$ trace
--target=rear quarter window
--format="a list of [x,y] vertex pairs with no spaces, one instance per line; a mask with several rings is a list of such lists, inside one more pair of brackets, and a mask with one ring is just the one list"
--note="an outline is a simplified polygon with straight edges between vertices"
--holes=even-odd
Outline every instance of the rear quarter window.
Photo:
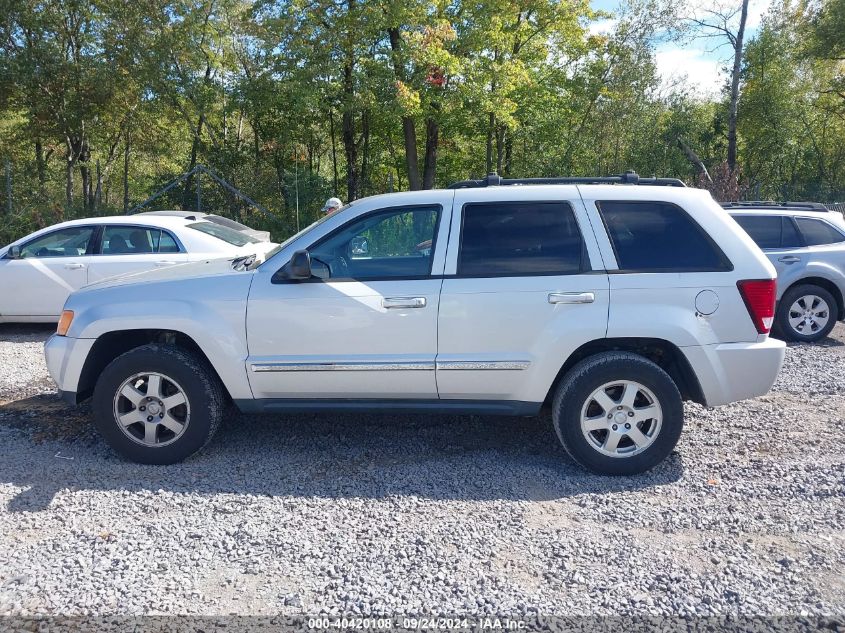
[[799,218],[795,220],[807,246],[813,246],[831,244],[845,241],[845,236],[832,226],[822,220],[811,218]]
[[732,270],[732,265],[722,251],[703,229],[680,207],[672,203],[645,201],[601,201],[596,203],[609,236],[620,270],[635,272],[695,272]]

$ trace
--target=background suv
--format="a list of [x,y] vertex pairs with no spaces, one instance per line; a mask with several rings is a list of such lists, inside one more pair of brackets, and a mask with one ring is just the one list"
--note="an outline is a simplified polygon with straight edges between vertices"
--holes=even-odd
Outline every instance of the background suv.
[[210,440],[229,401],[245,412],[361,409],[535,415],[548,403],[558,439],[578,462],[597,473],[632,474],[649,469],[669,455],[682,432],[684,398],[713,406],[767,393],[780,369],[786,345],[767,336],[774,312],[775,268],[706,191],[684,188],[680,182],[628,176],[608,178],[501,181],[498,177],[459,183],[452,189],[399,193],[360,199],[293,236],[260,264],[209,261],[105,283],[77,292],[68,300],[59,330],[45,345],[48,369],[70,403],[92,396],[96,425],[110,444],[129,458],[146,463],[172,463],[195,453]]
[[812,342],[827,337],[837,321],[845,319],[845,221],[840,213],[829,210],[821,204],[802,203],[741,202],[723,205],[765,253],[778,271],[778,285],[775,333],[790,341]]

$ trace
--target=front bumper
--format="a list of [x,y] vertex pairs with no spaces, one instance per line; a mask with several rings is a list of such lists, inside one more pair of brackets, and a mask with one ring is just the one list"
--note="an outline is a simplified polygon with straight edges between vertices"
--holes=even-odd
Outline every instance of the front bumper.
[[75,404],[77,400],[78,385],[84,364],[95,341],[94,339],[79,339],[53,334],[45,343],[44,347],[45,359],[49,374],[56,383],[61,395],[64,400]]
[[687,347],[682,349],[698,378],[707,406],[716,406],[760,396],[769,392],[777,377],[785,357],[786,343],[768,337],[765,341],[750,343],[737,343]]

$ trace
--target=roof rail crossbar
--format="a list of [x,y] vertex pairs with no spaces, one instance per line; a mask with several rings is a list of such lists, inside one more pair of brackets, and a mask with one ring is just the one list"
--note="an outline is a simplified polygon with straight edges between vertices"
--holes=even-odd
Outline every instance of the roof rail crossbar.
[[761,201],[734,201],[721,203],[725,209],[745,209],[750,211],[757,210],[776,210],[799,209],[808,211],[823,212],[828,212],[829,210],[824,204],[812,202],[789,202]]
[[673,178],[641,177],[634,171],[630,170],[620,175],[599,177],[569,177],[529,178],[519,179],[503,178],[494,172],[489,174],[485,178],[455,182],[448,186],[449,189],[478,188],[493,186],[526,185],[588,184],[622,184],[685,187],[685,183],[681,179]]

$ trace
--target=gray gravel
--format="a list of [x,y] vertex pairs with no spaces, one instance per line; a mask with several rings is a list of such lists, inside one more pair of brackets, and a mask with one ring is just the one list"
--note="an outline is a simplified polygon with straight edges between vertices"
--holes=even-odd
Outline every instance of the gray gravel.
[[790,347],[784,371],[771,395],[712,410],[688,404],[687,427],[675,455],[647,476],[613,479],[587,475],[559,449],[548,419],[308,415],[242,418],[226,424],[203,454],[172,467],[139,466],[121,461],[93,434],[86,409],[72,410],[58,401],[44,369],[40,347],[48,330],[1,327],[0,332],[0,614],[26,615],[183,614],[493,614],[527,618],[537,614],[670,615],[782,614],[842,616],[845,612],[845,328],[840,324],[825,345]]

